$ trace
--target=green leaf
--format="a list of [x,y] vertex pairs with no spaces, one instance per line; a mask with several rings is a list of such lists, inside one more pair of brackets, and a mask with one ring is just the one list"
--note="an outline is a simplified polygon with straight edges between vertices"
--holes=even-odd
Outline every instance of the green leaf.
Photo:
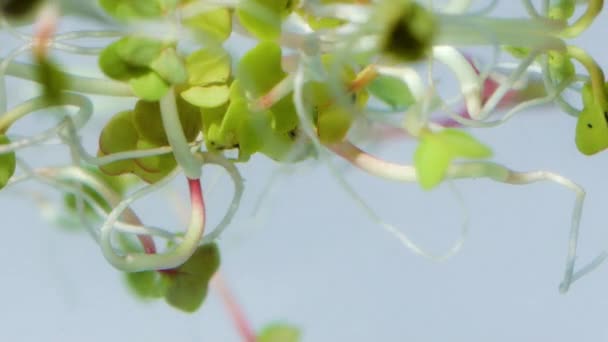
[[163,50],[161,54],[153,61],[149,65],[151,69],[155,71],[167,82],[171,84],[180,84],[186,82],[188,77],[186,69],[181,59],[173,48],[168,48]]
[[447,128],[436,134],[438,137],[450,152],[454,158],[463,157],[461,158],[478,159],[484,159],[492,156],[492,151],[486,146],[478,141],[466,132],[461,130]]
[[443,179],[452,160],[457,158],[480,159],[489,158],[492,154],[491,150],[464,131],[456,129],[445,129],[436,133],[427,132],[421,136],[419,145],[414,156],[414,166],[415,166],[419,183],[425,190],[429,190],[439,184]]
[[176,99],[177,107],[181,125],[184,131],[184,134],[188,142],[194,141],[197,137],[202,127],[201,116],[200,108],[193,105],[188,102],[179,95],[181,88],[176,88]]
[[264,95],[287,75],[282,69],[281,62],[282,55],[280,46],[273,42],[261,42],[255,47],[247,52],[241,59],[237,68],[236,77],[239,81],[242,88],[254,97],[258,97]]
[[220,257],[219,250],[216,244],[207,244],[199,247],[187,261],[173,272],[167,272],[168,282],[169,280],[165,295],[166,301],[172,306],[186,312],[195,312],[202,304],[206,296],[208,288],[208,284],[212,277],[219,267],[220,263]]
[[242,25],[255,36],[261,40],[274,40],[278,39],[281,33],[281,11],[278,5],[284,1],[270,0],[243,0],[240,3],[236,11],[238,17]]
[[219,133],[221,138],[217,142],[217,146],[222,146],[225,148],[233,148],[239,144],[237,130],[243,122],[247,122],[251,114],[248,108],[248,102],[244,99],[237,99],[230,102],[225,115],[222,121]]
[[181,93],[182,98],[191,104],[199,107],[208,108],[218,107],[226,103],[229,99],[229,87],[226,85],[212,85],[203,87],[198,86],[192,87]]
[[230,55],[224,50],[220,48],[205,48],[194,52],[187,57],[186,62],[186,67],[189,79],[188,78],[188,83],[192,85],[198,85],[202,86],[213,83],[226,83],[229,79],[231,68],[231,62]]
[[109,14],[118,19],[124,20],[133,19],[158,17],[162,15],[162,11],[161,2],[156,0],[99,0],[101,7]]
[[342,141],[345,137],[353,121],[353,115],[345,109],[334,105],[319,112],[317,122],[318,133],[320,141],[326,144],[336,143]]
[[183,20],[184,25],[192,29],[199,38],[204,41],[209,40],[217,42],[222,42],[228,38],[232,31],[232,17],[228,9],[224,8],[219,8],[196,15]]
[[256,340],[258,342],[299,342],[301,339],[301,333],[299,329],[293,326],[282,323],[274,323],[267,326],[261,331]]
[[249,113],[244,119],[240,121],[236,129],[236,134],[238,138],[239,148],[239,160],[244,161],[248,160],[250,156],[259,151],[265,144],[272,143],[269,138],[271,138],[274,133],[270,127],[270,112],[257,112],[255,113]]
[[160,146],[169,145],[162,121],[159,102],[155,102],[140,100],[136,104],[134,109],[133,120],[136,129],[140,137]]
[[[99,154],[101,156],[121,152],[136,150],[137,146],[138,136],[137,131],[133,123],[133,111],[124,111],[114,115],[102,130],[99,140]],[[100,170],[109,175],[115,175],[131,171],[135,166],[133,160],[122,160],[100,166]]]
[[[135,159],[135,163],[147,173],[160,173],[167,174],[171,172],[177,165],[172,153],[163,154],[152,156],[139,158]],[[158,145],[144,139],[140,139],[137,144],[137,150],[144,150],[157,148],[163,145]]]
[[[161,115],[159,102],[155,101],[147,101],[141,100],[136,103],[134,111],[133,121],[140,137],[159,146],[168,146],[167,137],[164,128]],[[194,141],[196,138],[201,128],[201,120],[200,113],[198,108],[190,104],[179,96],[176,96],[176,102],[181,124],[185,135],[188,141]],[[179,86],[174,92],[179,93],[180,89]]]
[[558,83],[563,81],[569,78],[574,79],[576,71],[574,65],[569,56],[561,52],[553,51],[548,51],[548,62],[552,78]]
[[409,87],[401,80],[395,77],[382,75],[376,78],[368,87],[369,92],[378,99],[392,107],[394,109],[403,109],[409,106],[415,102],[415,99],[410,91]]
[[556,20],[567,20],[573,16],[575,12],[576,6],[576,0],[559,0],[553,2],[550,7],[548,13],[548,18]]
[[130,79],[129,83],[134,93],[140,98],[144,100],[151,101],[159,101],[166,93],[169,89],[169,85],[154,71],[150,71],[140,76]]
[[[227,110],[229,102],[221,106],[213,108],[201,108],[201,115],[202,127],[201,131],[202,131],[207,149],[211,151],[213,150],[217,150],[215,143],[217,139],[223,118]],[[216,133],[216,138],[209,137],[214,135],[214,133],[209,133],[210,130]]]
[[156,59],[160,56],[167,44],[157,39],[143,36],[135,36],[133,35],[122,38],[116,42],[116,52],[119,58],[131,66],[148,67]]
[[166,289],[166,285],[164,279],[156,271],[146,271],[142,272],[125,273],[125,280],[131,292],[141,299],[146,300],[155,299],[164,297]]
[[140,76],[150,71],[149,69],[135,66],[129,64],[120,57],[117,52],[118,42],[120,41],[116,41],[103,49],[99,56],[99,64],[100,68],[105,75],[115,80],[126,81],[132,78]]
[[273,130],[283,133],[291,131],[295,129],[299,123],[299,119],[295,107],[293,100],[293,93],[290,93],[276,103],[270,108],[272,115],[272,126]]
[[428,190],[438,185],[444,178],[451,161],[451,154],[449,150],[438,137],[433,134],[424,134],[421,138],[414,155],[414,164],[416,171],[417,180],[423,189]]
[[[4,188],[14,173],[16,168],[16,159],[15,152],[8,152],[10,153],[0,154],[0,189]],[[6,145],[12,143],[6,135],[2,134],[0,136],[0,145]]]

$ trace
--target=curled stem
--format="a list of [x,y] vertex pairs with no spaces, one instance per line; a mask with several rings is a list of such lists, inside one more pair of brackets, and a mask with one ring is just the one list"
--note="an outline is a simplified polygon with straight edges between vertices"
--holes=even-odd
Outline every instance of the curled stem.
[[[566,293],[573,282],[599,265],[605,259],[608,252],[604,252],[598,256],[576,273],[574,271],[580,223],[585,195],[585,191],[579,185],[560,175],[546,171],[516,172],[496,163],[484,162],[470,162],[458,164],[452,164],[447,171],[446,179],[475,178],[482,177],[503,183],[517,185],[529,184],[542,181],[551,181],[576,193],[575,202],[572,212],[570,229],[565,266],[564,276],[559,288],[562,293]],[[363,151],[349,142],[344,142],[330,146],[333,151],[355,166],[370,174],[386,179],[402,182],[416,182],[416,172],[414,167],[407,165],[400,165],[379,159]]]
[[[28,100],[22,103],[5,113],[0,118],[0,134],[4,134],[15,122],[29,114],[39,110],[49,108],[48,101],[42,96]],[[73,122],[76,128],[81,128],[89,119],[92,113],[93,106],[89,99],[81,95],[67,92],[63,92],[61,99],[62,103],[56,106],[75,106],[80,109],[73,120]]]
[[605,80],[603,71],[599,66],[596,61],[583,50],[574,46],[567,46],[567,54],[581,63],[585,68],[589,74],[591,81],[592,91],[595,98],[604,109],[608,108],[608,101],[604,85]]
[[118,218],[130,204],[139,198],[169,183],[177,173],[173,172],[171,175],[154,184],[137,191],[131,196],[120,202],[112,211],[108,216],[101,229],[100,243],[102,251],[107,260],[118,269],[128,272],[135,272],[153,270],[159,270],[176,268],[188,260],[198,246],[204,231],[205,225],[205,206],[202,194],[201,184],[199,179],[188,179],[188,184],[190,192],[191,206],[191,213],[190,222],[187,229],[180,242],[174,247],[163,253],[153,254],[127,253],[123,255],[117,254],[112,245],[112,234],[114,224]]
[[571,38],[575,37],[579,35],[584,31],[592,24],[594,20],[601,11],[603,7],[603,0],[589,0],[587,8],[584,14],[574,23],[568,27],[563,30],[560,34],[563,38]]

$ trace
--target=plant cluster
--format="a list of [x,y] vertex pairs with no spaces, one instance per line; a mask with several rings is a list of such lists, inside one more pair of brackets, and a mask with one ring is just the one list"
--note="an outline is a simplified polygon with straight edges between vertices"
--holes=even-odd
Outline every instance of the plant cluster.
[[[605,252],[583,267],[575,269],[578,230],[585,192],[577,184],[555,173],[544,171],[518,172],[492,161],[492,149],[472,136],[471,129],[498,126],[527,108],[555,102],[566,114],[575,117],[574,142],[582,154],[592,155],[608,147],[608,90],[602,70],[584,50],[569,43],[588,28],[603,8],[603,0],[542,0],[540,10],[529,0],[521,1],[529,16],[518,19],[493,16],[495,1],[479,12],[472,12],[470,0],[431,1],[395,0],[108,0],[91,2],[8,0],[1,8],[2,30],[22,41],[23,45],[0,56],[0,77],[13,76],[42,84],[41,95],[8,109],[4,80],[0,86],[0,188],[33,179],[51,185],[65,194],[64,209],[75,215],[97,241],[105,258],[116,268],[127,273],[128,282],[137,295],[146,298],[163,298],[171,305],[188,312],[196,311],[204,300],[210,280],[219,267],[219,249],[216,241],[237,210],[244,186],[237,167],[258,153],[279,163],[293,164],[308,159],[320,159],[334,169],[331,156],[338,156],[371,175],[398,182],[415,182],[428,191],[451,179],[484,177],[505,184],[526,184],[547,180],[572,189],[576,193],[565,271],[560,290],[566,292],[572,283],[604,261]],[[144,224],[129,206],[139,198],[164,187],[175,177],[182,177],[190,190],[191,217],[186,231],[178,234]],[[418,141],[410,166],[379,159],[356,145],[352,131],[356,124],[360,135],[380,127],[396,130]],[[206,164],[220,165],[230,175],[235,187],[232,204],[217,228],[205,229],[205,202],[199,177]],[[89,153],[82,145],[79,133],[96,111],[87,95],[133,98],[133,105],[113,115],[99,132],[97,152]],[[72,163],[62,167],[31,168],[19,155],[21,149],[38,147],[51,139],[60,139],[69,149]],[[56,126],[35,136],[14,139],[10,127],[24,116],[53,107],[77,107],[75,115],[65,110]],[[91,78],[75,74],[55,59],[54,51],[98,56],[98,67],[107,78]],[[57,34],[55,26],[62,15],[76,15],[107,26],[107,30],[82,30]],[[453,72],[459,85],[451,98],[439,94],[432,65],[442,63]],[[462,238],[444,255],[430,254],[390,224],[381,224],[417,255],[443,261],[456,253],[462,244]],[[278,325],[260,335],[258,341],[295,341],[300,337],[296,329]],[[256,43],[239,58],[226,49],[227,40],[236,35]],[[487,47],[494,57],[490,64],[476,62],[459,49],[474,46]],[[77,41],[84,38],[108,41],[101,47],[78,46]],[[580,109],[564,97],[567,90],[579,95],[583,105]],[[35,63],[22,63],[17,58],[29,53]],[[433,120],[431,113],[446,114],[446,120]],[[20,29],[25,25],[33,25],[32,36]],[[584,9],[581,16],[574,18],[577,5]],[[585,73],[578,73],[574,63],[580,63]],[[509,75],[498,79],[496,71]],[[352,192],[349,185],[338,177],[339,181]],[[516,64],[503,61],[515,57]]]

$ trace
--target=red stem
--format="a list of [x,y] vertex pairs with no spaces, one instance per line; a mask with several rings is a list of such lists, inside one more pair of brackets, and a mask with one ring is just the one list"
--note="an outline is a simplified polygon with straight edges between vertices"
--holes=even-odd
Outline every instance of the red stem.
[[143,247],[146,254],[155,254],[156,250],[155,243],[152,237],[147,235],[137,235],[137,237],[141,243]]
[[227,309],[233,321],[235,327],[241,336],[244,342],[255,342],[256,340],[255,332],[250,325],[243,311],[228,287],[221,273],[217,271],[212,282],[212,286],[217,290]]

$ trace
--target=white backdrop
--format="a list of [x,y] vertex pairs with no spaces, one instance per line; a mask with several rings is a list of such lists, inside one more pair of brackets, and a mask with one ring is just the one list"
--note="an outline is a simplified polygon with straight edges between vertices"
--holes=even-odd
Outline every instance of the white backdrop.
[[[339,186],[325,165],[315,162],[301,165],[295,174],[282,173],[258,215],[252,217],[252,208],[277,165],[261,157],[242,167],[247,192],[243,208],[221,244],[223,261],[221,269],[256,329],[274,320],[285,320],[303,328],[304,341],[597,341],[608,340],[608,328],[605,315],[608,308],[608,264],[576,283],[565,296],[557,292],[564,266],[573,193],[547,182],[529,186],[508,186],[485,180],[455,182],[466,201],[471,217],[471,232],[461,253],[441,265],[415,256],[371,221]],[[0,193],[0,213],[2,220],[1,274],[0,341],[240,341],[215,291],[210,292],[206,303],[196,314],[188,315],[174,310],[163,302],[142,303],[129,293],[118,272],[111,267],[85,233],[66,232],[46,222],[28,194],[31,189],[47,189],[38,185]],[[584,263],[608,246],[606,216],[608,151],[589,158],[577,153],[573,140],[575,120],[551,106],[523,113],[502,127],[476,130],[474,135],[494,148],[495,160],[518,170],[544,169],[559,172],[584,186],[588,194],[583,215],[579,259]],[[415,184],[397,184],[379,180],[347,167],[347,178],[374,208],[417,241],[434,250],[446,249],[457,235],[463,213],[447,186],[426,194]],[[166,194],[156,194],[135,206],[144,222],[179,227],[175,212],[166,206]],[[605,13],[576,43],[590,52],[604,67],[608,66],[604,36],[608,17]],[[218,220],[227,203],[231,188],[224,176],[212,190],[208,190],[218,171],[211,169],[205,173],[210,220]],[[396,161],[410,162],[414,145],[409,140],[384,146],[380,153]],[[57,163],[56,156],[67,156],[64,149],[50,146],[45,153],[29,152],[25,158],[33,164]],[[99,124],[126,105],[122,102],[98,100]],[[12,101],[28,97],[24,83],[10,80]],[[498,12],[501,16],[519,13],[520,3],[503,1]],[[39,121],[29,118],[15,127],[19,132],[31,134]],[[95,135],[86,136],[88,150],[95,151]],[[185,197],[185,186],[180,182],[177,189]],[[0,46],[0,56],[8,50]]]

